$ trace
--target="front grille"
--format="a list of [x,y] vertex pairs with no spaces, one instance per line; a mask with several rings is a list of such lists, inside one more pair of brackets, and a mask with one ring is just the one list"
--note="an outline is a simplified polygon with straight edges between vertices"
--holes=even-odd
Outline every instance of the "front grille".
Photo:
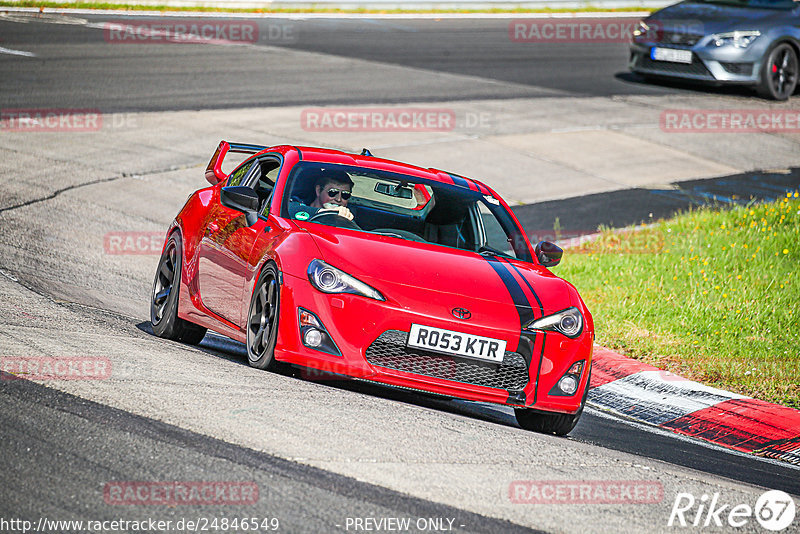
[[714,78],[702,62],[697,56],[693,54],[691,64],[662,61],[654,61],[648,55],[640,54],[636,63],[636,67],[649,71],[657,71],[666,75],[674,74],[678,75],[683,74],[687,74],[707,77]]
[[458,382],[494,388],[510,390],[522,390],[529,382],[528,369],[524,358],[520,353],[506,351],[502,364],[485,363],[467,359],[432,353],[407,347],[407,332],[396,330],[389,330],[380,335],[366,350],[366,359],[371,365]]
[[664,44],[694,46],[698,41],[704,37],[702,34],[695,34],[670,31],[659,32],[659,37],[658,42]]
[[753,63],[747,62],[742,63],[726,62],[720,62],[720,65],[728,72],[732,74],[743,75],[751,75],[753,71]]

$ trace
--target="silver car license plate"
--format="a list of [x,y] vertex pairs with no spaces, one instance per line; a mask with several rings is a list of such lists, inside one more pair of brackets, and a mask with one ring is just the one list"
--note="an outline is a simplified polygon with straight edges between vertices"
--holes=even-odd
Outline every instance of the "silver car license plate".
[[658,61],[672,62],[688,64],[692,64],[692,52],[688,50],[654,47],[651,50],[651,59]]

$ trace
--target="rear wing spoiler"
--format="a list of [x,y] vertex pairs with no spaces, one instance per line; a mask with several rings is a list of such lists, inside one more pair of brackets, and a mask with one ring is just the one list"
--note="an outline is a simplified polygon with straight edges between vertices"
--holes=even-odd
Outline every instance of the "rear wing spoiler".
[[228,177],[222,170],[222,164],[226,156],[229,152],[238,153],[255,154],[269,147],[259,145],[240,143],[233,143],[222,140],[219,144],[208,165],[205,172],[206,180],[214,186]]

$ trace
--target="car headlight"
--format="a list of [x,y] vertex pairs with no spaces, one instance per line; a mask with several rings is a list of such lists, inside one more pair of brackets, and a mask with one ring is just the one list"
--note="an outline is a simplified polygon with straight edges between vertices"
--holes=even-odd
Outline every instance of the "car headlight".
[[359,295],[381,301],[386,301],[381,293],[375,289],[345,272],[330,265],[318,259],[314,259],[309,265],[308,270],[308,276],[310,281],[315,288],[326,293],[347,293]]
[[643,21],[639,21],[637,26],[632,33],[635,38],[641,37],[647,35],[650,31],[650,26]]
[[753,41],[761,35],[760,31],[755,30],[751,31],[738,31],[716,34],[712,35],[712,43],[717,47],[728,45],[733,45],[734,47],[743,49],[748,47]]
[[570,338],[576,338],[582,333],[584,322],[581,312],[575,307],[571,307],[561,311],[532,321],[523,327],[527,330],[551,331],[558,332]]

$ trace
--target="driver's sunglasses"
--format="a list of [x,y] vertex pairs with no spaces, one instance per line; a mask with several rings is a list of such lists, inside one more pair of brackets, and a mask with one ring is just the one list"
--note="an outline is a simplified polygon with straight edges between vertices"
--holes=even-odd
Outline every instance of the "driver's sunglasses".
[[349,191],[344,191],[339,189],[333,188],[328,190],[328,194],[330,198],[334,198],[335,197],[339,194],[341,194],[341,198],[344,200],[348,200],[351,196],[353,194]]

